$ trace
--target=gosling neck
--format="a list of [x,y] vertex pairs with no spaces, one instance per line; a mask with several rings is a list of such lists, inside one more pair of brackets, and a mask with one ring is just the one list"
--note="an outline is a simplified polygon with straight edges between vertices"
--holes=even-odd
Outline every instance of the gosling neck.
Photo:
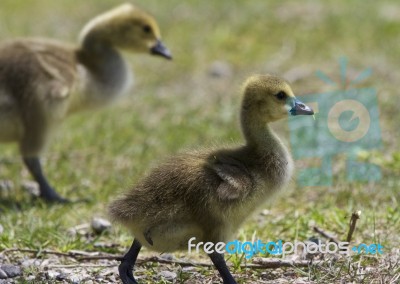
[[77,52],[77,56],[79,63],[83,65],[86,68],[90,75],[94,80],[99,89],[110,94],[118,93],[123,91],[127,82],[129,79],[130,74],[125,62],[118,50],[113,47],[110,43],[97,39],[89,34],[83,39],[81,47]]
[[246,143],[246,147],[256,150],[260,154],[268,153],[281,152],[282,144],[279,138],[278,138],[270,127],[268,121],[260,121],[259,117],[256,117],[256,115],[250,111],[242,108],[241,117],[241,124],[242,130]]

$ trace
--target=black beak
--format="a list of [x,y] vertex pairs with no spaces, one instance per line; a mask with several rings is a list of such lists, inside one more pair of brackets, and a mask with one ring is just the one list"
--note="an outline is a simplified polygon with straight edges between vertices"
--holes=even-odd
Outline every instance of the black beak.
[[294,105],[290,111],[291,115],[313,115],[314,113],[314,112],[311,108],[300,101],[296,99],[294,101]]
[[172,56],[170,52],[163,43],[159,40],[157,40],[157,42],[150,50],[151,54],[156,55],[158,55],[170,60],[172,59]]

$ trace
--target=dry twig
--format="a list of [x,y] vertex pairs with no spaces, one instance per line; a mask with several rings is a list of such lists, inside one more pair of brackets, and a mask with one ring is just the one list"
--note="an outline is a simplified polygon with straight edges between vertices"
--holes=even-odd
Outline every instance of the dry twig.
[[99,259],[122,260],[122,256],[118,255],[113,255],[109,254],[105,255],[100,255],[100,253],[96,252],[89,252],[73,250],[70,251],[65,253],[56,251],[48,250],[43,250],[25,249],[13,248],[11,249],[7,249],[3,250],[0,254],[5,254],[9,252],[19,252],[32,253],[36,255],[36,256],[45,255],[54,255],[72,258],[77,260],[84,259],[82,260]]
[[313,229],[315,232],[326,238],[331,242],[333,242],[337,244],[339,243],[339,239],[338,241],[334,236],[329,233],[326,232],[322,229],[315,226],[314,225]]
[[357,220],[360,219],[361,211],[354,211],[351,216],[348,234],[346,240],[348,242],[350,242],[356,226]]
[[[55,251],[45,250],[21,249],[13,248],[15,249],[7,249],[1,252],[0,254],[5,254],[9,252],[21,252],[32,253],[36,255],[47,254],[69,257],[81,262],[93,260],[114,260],[118,261],[122,260],[123,256],[121,255],[115,255],[107,254],[101,255],[98,253],[92,253],[81,251],[72,251],[65,253]],[[312,264],[319,264],[319,262],[313,262],[302,260],[295,261],[279,259],[263,258],[254,258],[253,263],[247,264],[242,264],[241,267],[246,268],[263,269],[268,268],[291,267],[295,266],[300,267],[306,267]],[[167,264],[177,264],[183,266],[193,266],[210,267],[214,265],[211,263],[199,262],[195,262],[178,259],[165,259],[156,255],[151,257],[143,258],[137,258],[137,264],[141,265],[142,264],[150,262],[164,263]]]
[[271,268],[292,267],[307,267],[311,265],[317,265],[321,263],[321,261],[316,261],[312,262],[308,260],[295,260],[297,261],[291,260],[268,258],[263,258],[259,257],[259,258],[254,258],[253,263],[260,265],[263,268]]

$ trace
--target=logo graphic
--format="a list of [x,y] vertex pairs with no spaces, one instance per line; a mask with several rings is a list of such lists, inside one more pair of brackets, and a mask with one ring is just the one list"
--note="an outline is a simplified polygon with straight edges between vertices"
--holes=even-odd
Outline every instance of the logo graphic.
[[373,71],[369,68],[364,70],[353,80],[347,80],[347,59],[342,57],[339,61],[340,69],[340,82],[337,83],[321,71],[316,71],[316,76],[335,89],[329,92],[309,95],[299,96],[302,101],[314,109],[316,113],[314,120],[309,117],[301,117],[289,118],[290,142],[294,158],[298,160],[314,158],[318,161],[318,166],[308,168],[298,172],[298,185],[303,186],[327,186],[332,185],[332,158],[338,154],[346,154],[346,173],[348,181],[375,181],[381,179],[381,172],[378,166],[357,161],[357,153],[361,150],[369,150],[381,148],[381,135],[379,123],[379,116],[376,90],[372,88],[357,88],[356,84],[361,82],[370,76]]
[[[252,242],[248,241],[242,242],[236,239],[227,243],[219,242],[215,244],[211,242],[199,242],[195,245],[196,237],[193,237],[188,240],[188,254],[192,253],[193,248],[197,254],[201,250],[208,254],[216,252],[221,254],[225,253],[232,254],[244,254],[245,258],[249,259],[255,255],[259,254],[264,255],[268,254],[273,255],[281,255],[284,257],[290,254],[295,254],[302,253],[309,254],[322,253],[337,254],[335,253],[350,255],[350,251],[349,242],[329,242],[323,243],[320,241],[307,241],[303,242],[299,241],[289,242],[285,242],[280,239],[276,241],[270,241],[266,243],[258,239],[258,240]],[[363,243],[357,246],[354,246],[350,249],[356,254],[383,254],[383,247],[380,243],[367,245]]]

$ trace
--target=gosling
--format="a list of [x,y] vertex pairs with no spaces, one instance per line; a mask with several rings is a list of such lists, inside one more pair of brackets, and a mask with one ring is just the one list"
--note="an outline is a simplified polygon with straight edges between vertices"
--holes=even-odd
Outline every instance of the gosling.
[[120,50],[158,55],[168,59],[172,58],[170,52],[162,43],[159,28],[153,17],[130,4],[124,4],[94,18],[85,25],[81,33],[79,46],[74,46],[46,39],[15,39],[0,44],[0,142],[18,142],[23,161],[31,174],[38,184],[41,198],[48,202],[68,202],[69,200],[60,196],[48,182],[43,172],[39,157],[53,129],[57,127],[66,116],[78,111],[92,109],[107,105],[129,90],[132,80],[132,75],[128,65],[121,55]]
[[[195,237],[197,242],[227,242],[250,214],[254,211],[275,193],[286,185],[291,177],[293,169],[293,161],[287,149],[270,128],[269,123],[282,119],[288,115],[313,115],[313,110],[296,99],[288,83],[281,78],[271,75],[256,75],[249,78],[244,85],[243,98],[241,110],[241,125],[246,144],[236,148],[186,152],[171,158],[165,163],[155,169],[122,197],[111,203],[109,208],[111,217],[128,228],[135,238],[132,245],[119,266],[119,273],[123,283],[128,284],[136,283],[132,270],[142,245],[159,252],[168,252],[187,249],[189,239]],[[236,283],[229,271],[222,253],[213,252],[208,255],[219,272],[225,284]]]

